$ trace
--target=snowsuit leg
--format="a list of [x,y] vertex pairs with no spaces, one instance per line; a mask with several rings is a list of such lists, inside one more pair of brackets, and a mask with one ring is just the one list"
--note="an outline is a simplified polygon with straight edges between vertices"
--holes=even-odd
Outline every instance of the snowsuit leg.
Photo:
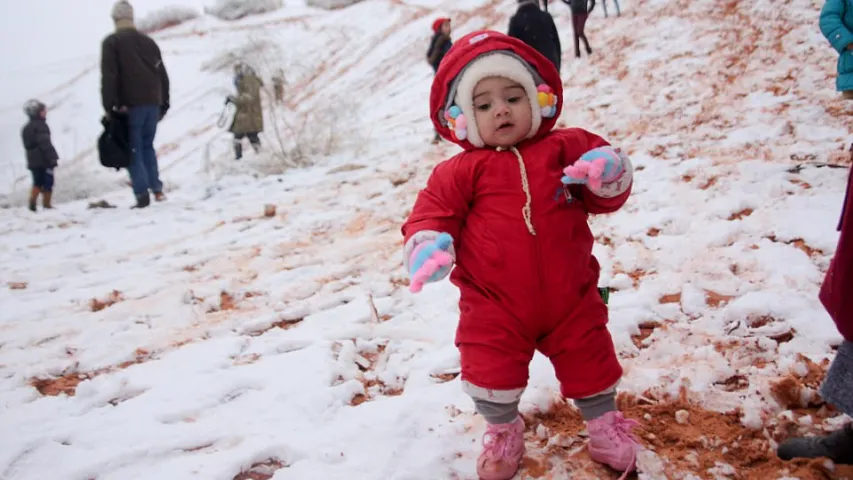
[[607,309],[596,287],[596,283],[592,281],[583,288],[579,301],[571,302],[567,309],[554,317],[559,319],[553,329],[538,341],[537,349],[550,359],[561,386],[561,392],[564,397],[572,399],[583,399],[606,392],[614,387],[622,376],[622,368],[618,360],[610,333],[607,329]]
[[535,342],[525,330],[522,321],[498,303],[496,299],[488,298],[474,287],[465,286],[460,288],[461,293],[460,306],[460,322],[457,330],[456,345],[460,352],[462,372],[463,390],[473,398],[504,405],[517,403],[527,384],[528,376],[528,367],[535,349]]

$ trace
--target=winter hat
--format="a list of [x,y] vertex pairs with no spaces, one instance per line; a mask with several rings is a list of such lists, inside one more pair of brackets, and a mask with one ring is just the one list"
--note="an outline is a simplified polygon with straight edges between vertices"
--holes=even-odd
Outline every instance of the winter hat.
[[24,105],[24,111],[27,116],[31,118],[37,117],[45,108],[46,110],[46,105],[40,101],[36,99],[31,99],[26,101]]
[[111,16],[114,22],[125,21],[132,21],[134,17],[134,11],[132,5],[126,0],[118,0],[114,5],[111,12]]
[[451,20],[450,18],[444,17],[440,17],[435,20],[434,21],[432,25],[432,29],[434,33],[437,33],[442,26],[445,22],[450,22]]
[[531,128],[525,138],[531,138],[538,132],[543,117],[550,118],[556,114],[556,99],[547,85],[537,80],[538,76],[528,63],[516,54],[505,50],[497,50],[480,55],[466,66],[455,82],[455,93],[453,104],[445,113],[445,117],[457,138],[461,140],[467,139],[474,147],[483,147],[484,145],[479,133],[474,112],[473,92],[479,82],[488,77],[502,77],[515,82],[523,87],[530,103],[532,117]]

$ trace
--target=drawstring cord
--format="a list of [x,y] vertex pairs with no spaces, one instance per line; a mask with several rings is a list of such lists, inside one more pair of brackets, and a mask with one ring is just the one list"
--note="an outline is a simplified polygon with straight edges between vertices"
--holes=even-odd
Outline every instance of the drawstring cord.
[[[522,215],[528,230],[531,235],[536,236],[536,233],[532,223],[532,211],[531,207],[532,201],[527,174],[526,168],[523,162],[523,158],[522,156],[515,146],[508,148],[516,157],[518,161],[521,175],[522,187],[526,197],[526,202],[522,210]],[[498,147],[497,151],[503,151],[508,149],[502,147]]]

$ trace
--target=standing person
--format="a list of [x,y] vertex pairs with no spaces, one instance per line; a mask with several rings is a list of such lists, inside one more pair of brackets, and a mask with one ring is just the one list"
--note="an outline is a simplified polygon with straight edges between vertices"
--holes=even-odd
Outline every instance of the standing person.
[[553,130],[562,106],[562,82],[552,63],[527,44],[497,32],[479,30],[460,39],[441,64],[432,85],[430,101],[431,120],[442,136],[465,150],[435,167],[402,228],[404,267],[410,276],[412,292],[447,276],[460,291],[460,314],[455,343],[460,352],[462,386],[487,424],[476,469],[482,480],[508,480],[516,474],[525,451],[524,422],[518,411],[519,401],[528,383],[530,361],[537,349],[551,360],[563,396],[574,400],[588,426],[590,458],[624,472],[635,471],[639,445],[631,433],[635,424],[616,409],[616,387],[623,373],[607,325],[609,313],[597,288],[600,266],[592,251],[594,238],[588,224],[588,215],[613,213],[622,207],[632,191],[633,167],[626,154],[592,133],[579,128]]
[[256,153],[260,151],[260,140],[258,134],[263,131],[263,114],[260,91],[263,86],[263,82],[250,67],[241,63],[235,66],[235,78],[234,82],[237,87],[237,96],[229,96],[228,100],[236,105],[237,109],[230,130],[234,136],[233,143],[236,161],[243,157],[242,140],[246,136]]
[[820,13],[819,25],[820,31],[838,53],[836,87],[837,91],[840,91],[845,99],[853,99],[853,8],[849,8],[849,0],[827,0]]
[[[819,299],[834,322],[843,339],[831,364],[820,390],[821,397],[849,416],[853,416],[853,294],[853,212],[853,169],[849,174],[848,183],[840,221],[838,228],[840,232],[837,248],[831,262],[819,294]],[[781,459],[826,457],[840,464],[853,464],[853,423],[848,422],[845,426],[829,435],[790,439],[780,444],[777,453]]]
[[278,69],[272,79],[275,101],[277,103],[282,103],[284,100],[284,82],[285,84],[284,74],[282,69]]
[[120,0],[114,4],[111,14],[116,30],[102,41],[101,72],[101,93],[103,106],[108,115],[128,115],[129,137],[132,156],[129,172],[136,201],[135,208],[144,208],[150,204],[149,190],[157,201],[165,200],[155,149],[153,144],[158,123],[165,115],[169,108],[169,79],[159,48],[153,39],[135,29],[133,8],[127,0]]
[[[434,20],[432,25],[433,35],[427,53],[427,61],[436,73],[440,63],[452,46],[451,33],[451,20],[445,17],[441,17]],[[432,143],[437,144],[441,138],[436,130]]]
[[52,209],[51,199],[54,182],[53,170],[57,165],[58,155],[51,141],[51,133],[46,121],[47,107],[42,102],[33,99],[27,101],[24,106],[24,111],[29,120],[22,130],[23,145],[25,149],[28,169],[31,171],[33,182],[29,199],[29,209],[33,212],[37,211],[37,203],[39,195],[42,195],[42,204],[44,209]]
[[561,46],[558,32],[552,16],[548,13],[540,9],[539,0],[519,0],[517,11],[510,19],[508,35],[519,39],[535,49],[551,61],[559,73],[561,66]]
[[583,39],[587,54],[590,55],[592,51],[585,33],[585,25],[589,15],[593,10],[595,6],[595,0],[563,0],[570,8],[572,16],[572,21],[575,53],[576,59],[581,57],[579,41]]

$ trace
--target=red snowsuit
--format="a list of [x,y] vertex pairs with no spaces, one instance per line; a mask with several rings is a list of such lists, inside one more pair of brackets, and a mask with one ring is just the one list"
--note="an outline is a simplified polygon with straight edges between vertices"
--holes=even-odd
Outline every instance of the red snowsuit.
[[460,318],[455,343],[460,350],[463,381],[488,390],[514,390],[527,386],[528,366],[536,348],[551,360],[565,398],[582,398],[604,391],[617,383],[622,373],[606,323],[608,312],[597,290],[600,266],[592,254],[593,236],[587,224],[588,213],[610,213],[620,208],[629,196],[631,188],[615,198],[601,198],[582,186],[564,187],[561,182],[562,170],[590,149],[609,144],[599,137],[581,129],[552,130],[558,116],[543,119],[537,135],[516,145],[524,160],[531,197],[531,218],[535,235],[527,228],[521,211],[526,201],[519,162],[513,152],[474,148],[468,141],[457,141],[440,120],[448,94],[448,86],[470,60],[487,51],[498,49],[514,51],[536,69],[558,97],[558,112],[562,105],[562,85],[555,67],[544,57],[522,42],[507,37],[489,38],[471,45],[467,36],[456,43],[441,64],[431,90],[431,117],[440,135],[459,144],[466,150],[436,167],[401,230],[407,242],[418,231],[448,232],[454,239],[456,262],[450,281],[460,289]]

